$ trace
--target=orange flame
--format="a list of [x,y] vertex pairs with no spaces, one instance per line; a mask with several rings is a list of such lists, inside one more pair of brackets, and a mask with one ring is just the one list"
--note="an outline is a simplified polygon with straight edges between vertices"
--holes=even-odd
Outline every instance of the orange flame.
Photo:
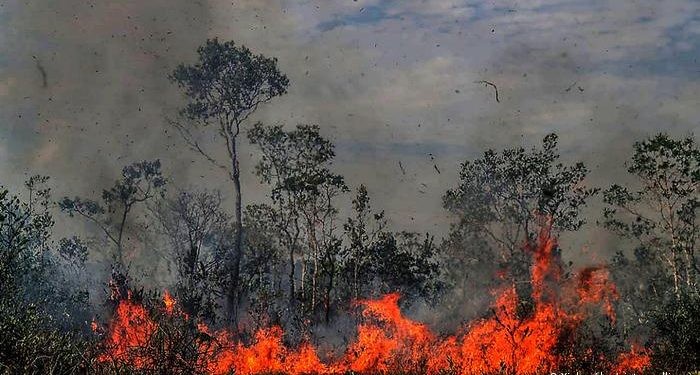
[[[463,328],[460,333],[446,337],[438,337],[425,325],[402,316],[398,303],[400,294],[388,294],[376,300],[359,301],[362,311],[362,323],[358,326],[356,338],[339,358],[320,358],[315,347],[307,341],[294,348],[284,344],[282,328],[277,326],[259,330],[247,346],[226,330],[212,332],[209,327],[200,322],[196,326],[201,335],[212,339],[200,339],[198,365],[202,371],[211,374],[225,374],[233,372],[241,375],[276,372],[298,375],[310,373],[326,374],[337,373],[417,372],[435,374],[447,371],[463,375],[495,372],[512,374],[535,373],[556,371],[564,359],[557,354],[556,347],[564,330],[577,326],[586,318],[591,306],[598,306],[614,322],[615,316],[612,302],[620,297],[604,266],[590,267],[581,271],[569,286],[561,282],[560,262],[555,259],[556,241],[545,229],[540,234],[538,247],[532,250],[535,263],[532,270],[533,299],[534,305],[529,313],[520,311],[520,301],[514,287],[506,287],[497,292],[490,317],[475,321]],[[159,327],[143,306],[128,299],[120,302],[106,337],[105,352],[98,360],[105,362],[125,363],[136,368],[145,368],[154,364],[154,359],[134,349],[149,344],[149,339]],[[620,354],[615,362],[606,366],[619,373],[642,371],[650,366],[650,351],[633,346],[629,352]],[[184,313],[180,313],[175,300],[167,291],[163,299],[165,313],[189,319]],[[574,291],[565,299],[559,294]]]
[[164,293],[163,302],[165,306],[165,310],[167,313],[172,314],[173,313],[176,301],[175,301],[167,290]]
[[106,361],[130,364],[137,368],[142,368],[150,365],[150,358],[139,354],[140,349],[146,346],[150,338],[157,329],[157,325],[151,318],[148,312],[144,306],[134,302],[130,299],[120,301],[114,317],[110,325],[109,333],[106,339],[105,346],[110,349],[98,358],[101,361]]
[[641,373],[650,366],[651,359],[650,356],[651,352],[647,349],[632,345],[630,351],[625,353],[621,353],[618,358],[618,362],[613,371],[613,373],[621,374],[630,373]]

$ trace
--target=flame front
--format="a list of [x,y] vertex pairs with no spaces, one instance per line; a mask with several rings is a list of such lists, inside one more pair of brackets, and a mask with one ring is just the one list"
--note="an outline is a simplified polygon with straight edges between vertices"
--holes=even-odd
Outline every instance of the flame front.
[[[505,373],[510,374],[547,373],[558,370],[566,360],[555,349],[561,342],[562,333],[575,328],[595,309],[600,309],[614,322],[613,301],[619,297],[605,267],[590,267],[583,270],[568,284],[560,282],[561,270],[553,255],[557,242],[543,229],[539,239],[539,246],[533,250],[532,295],[534,306],[525,316],[518,309],[520,301],[513,286],[504,287],[496,293],[491,316],[468,324],[457,334],[441,338],[423,324],[402,316],[398,303],[400,294],[392,293],[375,300],[358,301],[362,311],[362,323],[358,325],[356,338],[339,358],[320,358],[316,348],[307,341],[296,347],[287,346],[283,341],[284,332],[281,327],[275,326],[257,331],[251,343],[243,344],[231,331],[212,332],[204,323],[196,323],[197,330],[208,339],[199,339],[199,368],[209,374],[229,374],[287,373],[296,375],[312,373],[326,374],[352,371],[359,373],[398,372],[415,372],[435,374],[447,371],[457,374]],[[105,352],[99,361],[127,364],[137,368],[151,368],[155,361],[148,352],[137,349],[147,345],[159,326],[143,306],[128,299],[120,302],[104,341]],[[650,364],[650,351],[633,346],[629,352],[619,354],[616,362],[606,364],[607,368],[619,373],[644,371]],[[168,315],[179,314],[188,319],[177,307],[175,300],[166,292],[163,311]]]
[[116,310],[114,318],[110,326],[109,333],[104,344],[109,349],[97,359],[101,361],[108,361],[122,363],[127,363],[137,368],[143,368],[151,366],[151,358],[140,353],[141,349],[147,346],[149,340],[156,330],[158,326],[151,318],[147,310],[143,305],[133,302],[130,297],[120,302]]

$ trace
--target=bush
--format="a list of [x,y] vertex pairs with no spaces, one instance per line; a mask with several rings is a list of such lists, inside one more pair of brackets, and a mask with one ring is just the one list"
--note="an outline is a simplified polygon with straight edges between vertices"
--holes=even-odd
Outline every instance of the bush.
[[653,366],[663,371],[675,373],[690,371],[700,368],[700,297],[694,294],[684,293],[678,298],[674,298],[659,308],[655,309],[652,314],[652,321],[655,331],[652,341],[653,354],[652,361]]
[[62,332],[54,328],[56,324],[38,306],[27,304],[18,304],[3,297],[0,303],[0,373],[5,374],[72,374],[84,372],[87,364],[84,354],[88,348],[88,344],[78,333]]

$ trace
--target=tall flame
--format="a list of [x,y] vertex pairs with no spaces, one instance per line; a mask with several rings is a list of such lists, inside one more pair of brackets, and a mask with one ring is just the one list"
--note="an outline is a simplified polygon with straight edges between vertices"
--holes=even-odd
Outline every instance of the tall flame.
[[106,338],[105,347],[110,348],[98,358],[101,361],[106,361],[122,363],[127,363],[137,368],[142,368],[150,366],[151,362],[151,358],[140,354],[140,349],[146,346],[150,338],[154,333],[158,327],[157,323],[152,320],[147,310],[143,305],[133,302],[130,295],[127,299],[121,301],[117,307],[115,314],[109,328],[109,334]]
[[[533,308],[528,314],[518,310],[520,301],[513,285],[497,290],[491,316],[469,323],[457,334],[445,337],[437,336],[425,325],[402,316],[398,303],[400,294],[392,293],[375,300],[358,301],[362,311],[362,322],[357,328],[357,336],[339,358],[320,358],[315,347],[307,341],[293,348],[285,344],[283,328],[275,326],[257,331],[251,343],[244,344],[232,333],[224,330],[213,332],[203,323],[195,324],[202,337],[212,338],[198,340],[200,357],[197,363],[201,371],[211,374],[250,374],[278,372],[297,375],[311,373],[327,374],[349,372],[366,373],[411,371],[432,374],[448,371],[457,374],[503,373],[518,374],[556,371],[565,360],[556,350],[563,332],[577,327],[596,308],[600,308],[614,323],[615,317],[613,303],[619,296],[607,270],[603,266],[584,268],[569,284],[561,281],[560,263],[555,259],[556,240],[544,229],[540,234],[538,247],[532,249],[534,262],[531,276]],[[138,368],[148,368],[155,363],[148,353],[136,349],[146,346],[159,325],[142,305],[127,299],[119,304],[104,341],[105,352],[98,360],[105,362],[121,363]],[[619,373],[642,371],[650,365],[650,351],[633,346],[629,352],[619,354],[616,363],[608,363],[607,367]],[[178,308],[172,296],[165,292],[163,312],[170,315],[177,314],[189,320]]]

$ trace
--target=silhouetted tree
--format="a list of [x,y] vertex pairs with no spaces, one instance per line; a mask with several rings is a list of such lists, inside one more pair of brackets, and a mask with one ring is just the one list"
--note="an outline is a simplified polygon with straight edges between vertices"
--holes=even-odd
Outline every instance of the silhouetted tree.
[[[232,41],[221,43],[214,38],[198,48],[198,62],[193,65],[179,65],[170,76],[171,80],[184,90],[189,102],[181,111],[182,118],[190,121],[185,124],[175,121],[173,123],[189,146],[215,165],[227,171],[234,187],[234,216],[236,224],[232,252],[230,256],[230,287],[228,293],[230,314],[234,317],[242,251],[242,196],[241,192],[238,138],[243,124],[257,109],[259,105],[285,93],[288,83],[288,78],[277,69],[277,59],[254,54],[244,46],[236,46]],[[207,125],[213,125],[215,133],[222,139],[229,160],[228,165],[219,162],[216,157],[203,147],[194,131],[204,130]]]
[[660,266],[661,270],[670,282],[675,295],[679,297],[682,289],[697,291],[698,261],[697,250],[700,237],[700,223],[697,219],[700,206],[700,149],[692,137],[681,139],[674,139],[665,134],[660,134],[635,144],[633,157],[628,166],[628,172],[635,176],[639,185],[638,189],[633,189],[616,184],[605,191],[604,200],[609,206],[604,209],[604,226],[622,236],[633,239],[636,243],[638,255]]
[[617,234],[632,241],[634,245],[634,257],[631,259],[621,251],[614,257],[613,264],[626,308],[632,314],[624,322],[626,331],[647,333],[654,348],[654,363],[661,370],[679,372],[697,369],[700,364],[700,329],[700,297],[698,287],[698,241],[700,237],[700,222],[697,215],[700,210],[700,148],[692,137],[677,139],[662,133],[635,143],[633,156],[627,165],[627,171],[635,177],[635,187],[630,187],[614,184],[604,192],[604,201],[608,204],[603,213],[603,225]]
[[222,209],[222,199],[219,194],[205,191],[191,192],[182,191],[173,198],[161,200],[154,211],[162,229],[172,249],[172,259],[176,266],[177,272],[176,295],[185,312],[192,318],[215,318],[216,301],[225,289],[229,277],[225,277],[225,256],[231,246],[233,231],[230,218]]
[[[319,304],[319,294],[322,282],[326,284],[324,299],[327,312],[330,308],[329,301],[334,282],[335,266],[338,239],[335,235],[337,211],[334,205],[334,198],[347,190],[343,177],[332,172],[328,167],[335,155],[333,144],[320,135],[318,126],[298,125],[293,131],[286,131],[280,126],[264,126],[258,122],[248,133],[250,141],[260,149],[262,157],[256,168],[256,172],[263,182],[271,185],[271,195],[277,224],[281,234],[281,239],[288,252],[289,260],[289,297],[293,304],[296,298],[301,301],[306,311],[313,312]],[[297,292],[296,271],[297,253],[302,256],[301,267],[300,284]]]
[[345,293],[346,302],[363,298],[377,297],[388,292],[400,292],[407,297],[422,297],[429,300],[443,287],[439,279],[440,273],[439,266],[436,260],[437,250],[432,237],[426,234],[423,238],[419,233],[409,232],[392,233],[386,230],[387,223],[383,211],[372,212],[369,195],[365,186],[361,184],[352,202],[354,215],[346,220],[344,228],[346,243],[341,253],[342,264],[341,271],[346,288]]
[[352,200],[352,204],[354,215],[348,218],[344,226],[345,233],[348,244],[343,250],[344,264],[347,279],[349,280],[349,286],[350,297],[354,299],[358,299],[360,295],[360,289],[368,275],[366,274],[370,267],[371,260],[369,254],[369,249],[376,245],[380,238],[385,237],[385,230],[387,223],[384,215],[384,211],[376,212],[371,212],[370,198],[367,190],[364,185],[360,185],[357,190],[356,197]]
[[249,301],[248,313],[252,316],[257,328],[266,328],[273,324],[282,324],[289,316],[290,303],[287,282],[289,278],[287,251],[282,247],[287,245],[296,246],[283,231],[290,230],[283,222],[285,218],[277,215],[277,210],[268,204],[254,204],[247,206],[244,215],[245,251],[241,271],[243,291]]
[[79,242],[74,240],[62,240],[59,250],[52,247],[52,231],[55,222],[51,213],[50,189],[46,187],[47,177],[33,176],[25,183],[27,193],[25,197],[10,194],[6,189],[0,189],[0,372],[11,374],[49,373],[60,374],[78,373],[85,364],[83,354],[87,350],[86,342],[73,332],[80,320],[86,318],[86,294],[76,282],[67,278],[66,269],[72,264],[81,267],[84,253]]
[[159,160],[137,162],[123,168],[121,178],[110,188],[102,191],[102,202],[78,197],[72,198],[64,197],[59,203],[60,209],[71,217],[78,216],[82,217],[95,225],[114,246],[114,267],[111,283],[114,301],[126,296],[128,276],[128,271],[123,259],[124,245],[124,233],[130,223],[130,217],[135,207],[164,194],[166,180],[161,173],[161,165]]

